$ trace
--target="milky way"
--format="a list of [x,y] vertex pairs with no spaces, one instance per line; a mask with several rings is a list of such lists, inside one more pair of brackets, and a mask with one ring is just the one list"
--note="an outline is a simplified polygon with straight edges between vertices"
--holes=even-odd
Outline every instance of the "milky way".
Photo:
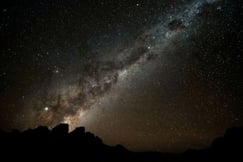
[[[29,34],[18,42],[16,38],[16,49],[6,48],[5,53],[16,50],[15,55],[22,54],[20,61],[14,65],[14,70],[4,70],[12,68],[3,68],[1,77],[6,77],[6,72],[13,73],[20,67],[22,74],[18,71],[15,79],[7,78],[9,87],[3,90],[1,107],[9,107],[8,111],[3,109],[4,114],[11,114],[3,117],[9,124],[1,127],[25,129],[45,125],[52,127],[60,123],[68,123],[71,130],[79,126],[85,126],[91,131],[102,137],[106,143],[112,144],[121,143],[133,150],[182,150],[189,147],[200,147],[205,146],[214,138],[222,134],[227,127],[242,124],[242,117],[240,87],[241,80],[238,76],[241,68],[242,54],[242,49],[238,44],[241,39],[241,35],[235,40],[228,38],[230,25],[238,29],[237,23],[232,14],[237,13],[242,16],[241,12],[234,6],[241,6],[230,1],[216,0],[189,0],[191,1],[168,2],[155,2],[119,3],[123,8],[102,1],[99,5],[114,8],[111,12],[117,16],[109,22],[108,18],[92,19],[92,15],[99,14],[99,8],[95,9],[93,3],[91,15],[84,9],[86,16],[82,16],[80,2],[76,1],[64,7],[63,12],[55,3],[47,5],[47,2],[39,3],[41,13],[27,19],[25,23],[31,22]],[[122,10],[129,9],[129,5],[134,12],[128,12],[126,16],[126,22],[122,23]],[[54,15],[50,19],[41,17],[45,10]],[[12,7],[2,9],[3,13],[13,12]],[[236,42],[233,46],[221,45],[227,41]],[[152,15],[145,12],[150,9],[158,11]],[[105,28],[99,26],[104,20]],[[27,24],[26,29],[22,29],[19,33],[29,29]],[[12,80],[16,81],[16,85],[11,85]],[[77,6],[75,12],[71,11]],[[52,8],[57,8],[54,13]],[[66,13],[71,18],[65,17]],[[84,34],[87,29],[88,35]],[[89,25],[84,25],[90,21]],[[231,86],[231,91],[227,88]],[[93,26],[98,25],[97,29]],[[234,62],[235,66],[231,66]]]
[[[106,58],[101,61],[95,58],[82,68],[78,69],[80,72],[65,76],[51,78],[51,85],[49,85],[43,89],[42,88],[33,94],[34,98],[31,101],[30,106],[34,107],[36,103],[37,109],[40,108],[40,111],[32,110],[31,115],[36,121],[39,125],[39,123],[47,125],[55,125],[61,122],[67,122],[74,128],[81,125],[80,121],[84,118],[83,113],[86,113],[94,103],[98,101],[100,97],[102,97],[106,95],[116,83],[126,75],[132,75],[127,72],[134,68],[138,68],[131,74],[136,76],[136,72],[142,66],[148,62],[163,56],[163,51],[165,47],[172,46],[168,48],[175,48],[170,43],[175,39],[183,39],[183,37],[189,37],[191,30],[196,30],[196,25],[194,21],[195,17],[199,14],[201,9],[205,3],[212,3],[215,1],[204,1],[200,0],[198,1],[194,1],[180,8],[176,13],[172,13],[162,18],[162,22],[154,26],[150,29],[145,30],[143,34],[139,35],[130,46],[124,47],[117,53],[111,53],[115,59],[111,60],[105,55],[101,57]],[[64,81],[60,83],[61,77],[64,77]],[[58,74],[58,70],[53,72]],[[42,94],[45,97],[44,102]]]

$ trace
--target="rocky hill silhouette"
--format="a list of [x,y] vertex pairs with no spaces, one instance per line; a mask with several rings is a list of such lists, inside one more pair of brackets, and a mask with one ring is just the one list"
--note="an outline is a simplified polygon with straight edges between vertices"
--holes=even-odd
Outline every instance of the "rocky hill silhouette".
[[243,161],[243,127],[236,127],[228,129],[223,137],[218,138],[214,140],[210,147],[199,150],[189,150],[180,154],[165,154],[157,152],[135,152],[129,151],[121,145],[111,146],[105,145],[100,138],[89,132],[85,132],[85,127],[80,127],[69,133],[67,124],[61,124],[50,130],[46,127],[41,126],[35,129],[32,129],[21,132],[16,130],[9,132],[0,131],[0,149],[1,161],[10,161],[16,158],[19,162],[20,160],[31,161],[37,161],[41,160],[48,161],[48,160],[63,161],[134,161],[150,162],[157,161],[232,161]]

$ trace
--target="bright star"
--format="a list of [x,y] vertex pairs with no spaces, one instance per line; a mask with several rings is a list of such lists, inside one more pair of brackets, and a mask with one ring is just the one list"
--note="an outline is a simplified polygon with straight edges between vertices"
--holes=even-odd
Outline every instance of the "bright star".
[[47,111],[49,110],[49,107],[45,107],[44,110]]

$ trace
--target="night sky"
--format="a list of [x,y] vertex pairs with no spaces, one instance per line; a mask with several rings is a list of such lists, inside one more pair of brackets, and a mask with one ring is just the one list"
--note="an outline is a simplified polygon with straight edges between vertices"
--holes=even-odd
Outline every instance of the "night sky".
[[43,125],[52,127],[60,123],[70,123],[70,131],[80,126],[85,126],[87,131],[91,132],[103,139],[104,143],[112,145],[121,144],[134,151],[181,151],[191,148],[200,148],[208,146],[213,139],[223,134],[228,127],[243,125],[243,79],[242,75],[243,57],[243,4],[241,0],[101,0],[86,2],[82,0],[8,0],[0,2],[0,129],[6,130],[17,129],[22,130]]

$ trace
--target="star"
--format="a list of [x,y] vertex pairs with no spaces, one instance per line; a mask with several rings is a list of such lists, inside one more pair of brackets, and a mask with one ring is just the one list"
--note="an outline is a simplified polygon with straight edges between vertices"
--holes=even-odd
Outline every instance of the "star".
[[48,111],[49,109],[50,108],[46,106],[44,109],[44,111]]
[[59,69],[55,69],[54,72],[56,74],[58,74],[60,72]]

